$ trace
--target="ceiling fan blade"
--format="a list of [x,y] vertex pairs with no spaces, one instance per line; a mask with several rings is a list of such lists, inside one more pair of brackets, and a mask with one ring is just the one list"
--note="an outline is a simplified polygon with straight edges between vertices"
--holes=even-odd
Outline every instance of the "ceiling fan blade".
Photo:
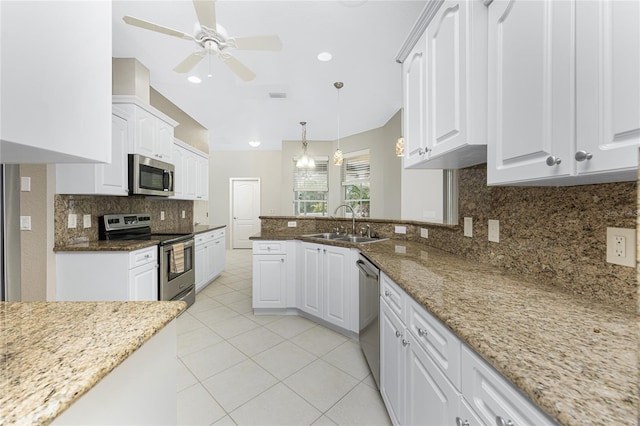
[[195,52],[186,57],[183,61],[176,66],[173,70],[178,73],[186,73],[190,71],[206,56],[207,52],[203,50],[201,51]]
[[216,23],[215,0],[193,0],[194,7],[200,24],[202,26],[204,26],[215,31],[216,29]]
[[176,37],[190,40],[194,40],[193,36],[189,34],[176,30],[153,23],[140,19],[130,16],[124,16],[123,19],[127,24],[139,27],[145,29],[165,34]]
[[257,36],[239,37],[235,37],[230,40],[237,49],[242,50],[255,50],[278,51],[282,49],[282,43],[280,39],[277,35],[272,35],[270,36]]
[[219,55],[221,61],[233,72],[240,78],[245,81],[251,81],[256,77],[255,73],[248,68],[243,64],[236,58],[228,53],[224,53]]

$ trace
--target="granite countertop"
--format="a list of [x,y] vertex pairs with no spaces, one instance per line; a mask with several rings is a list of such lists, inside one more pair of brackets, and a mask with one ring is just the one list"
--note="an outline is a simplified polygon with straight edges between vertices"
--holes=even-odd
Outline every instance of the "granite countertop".
[[[493,266],[473,262],[416,242],[388,240],[358,245],[339,242],[321,242],[332,245],[357,247],[395,282],[445,324],[469,346],[519,388],[544,411],[561,424],[571,425],[614,424],[637,424],[639,400],[638,395],[637,328],[638,314],[622,310],[615,306],[592,302],[583,296],[568,294],[546,283],[523,280]],[[253,239],[272,239],[270,235],[263,234]],[[277,234],[273,239],[284,238]]]
[[186,308],[185,302],[0,302],[0,381],[2,388],[0,395],[0,424],[14,424],[45,425],[52,421]]
[[206,232],[219,229],[224,228],[227,226],[225,225],[196,225],[198,226],[194,226],[194,229],[193,234],[195,235]]
[[79,243],[63,245],[58,245],[54,247],[54,252],[68,252],[73,251],[77,252],[100,251],[133,251],[157,245],[159,244],[159,240],[109,240],[107,241],[101,240],[99,241],[81,242]]

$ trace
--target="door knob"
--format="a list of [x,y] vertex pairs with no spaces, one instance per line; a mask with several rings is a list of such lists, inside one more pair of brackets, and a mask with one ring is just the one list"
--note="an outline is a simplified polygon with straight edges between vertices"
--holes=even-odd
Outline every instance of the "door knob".
[[581,151],[576,152],[575,156],[575,160],[579,162],[586,161],[584,160],[589,160],[593,157],[593,153],[589,153],[583,150],[579,150]]
[[546,160],[546,164],[549,166],[553,166],[558,165],[561,163],[561,159],[557,157],[553,156],[549,156]]

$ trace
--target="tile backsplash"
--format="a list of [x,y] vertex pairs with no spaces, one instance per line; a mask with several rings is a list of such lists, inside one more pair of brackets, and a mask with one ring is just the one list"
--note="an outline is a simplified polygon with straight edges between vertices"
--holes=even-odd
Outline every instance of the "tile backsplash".
[[[64,245],[83,239],[90,241],[98,240],[98,217],[107,214],[132,213],[150,213],[152,222],[152,233],[184,233],[193,232],[193,201],[179,200],[138,196],[121,197],[111,196],[65,195],[55,195],[55,246]],[[67,227],[68,214],[77,214],[77,228],[71,228]],[[83,217],[86,213],[91,215],[91,228],[83,228]],[[160,220],[161,211],[165,211],[165,220]],[[185,217],[181,218],[184,210]]]

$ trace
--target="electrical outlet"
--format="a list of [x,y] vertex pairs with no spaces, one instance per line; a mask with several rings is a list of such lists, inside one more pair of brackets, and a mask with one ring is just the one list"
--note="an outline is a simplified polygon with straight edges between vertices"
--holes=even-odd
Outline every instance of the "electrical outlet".
[[395,233],[398,234],[406,234],[406,226],[395,226]]
[[161,221],[165,220],[165,213],[164,211],[160,211],[160,219]]
[[26,192],[30,192],[31,190],[31,178],[29,177],[21,177],[21,191]]
[[183,219],[186,218],[186,211],[184,210],[182,210],[181,215]]
[[87,214],[83,215],[83,227],[86,228],[90,228],[91,226],[91,216],[90,214]]
[[635,229],[631,229],[608,227],[606,233],[606,261],[609,263],[632,267],[636,267],[635,236]]
[[77,226],[77,215],[75,214],[69,214],[68,217],[68,228],[76,228]]
[[473,237],[473,221],[471,217],[464,217],[464,236],[467,237]]
[[421,228],[420,231],[420,236],[423,238],[428,238],[428,229],[426,228]]
[[287,225],[289,228],[293,228],[297,227],[297,222],[295,221],[289,221],[287,224]]
[[499,241],[499,220],[489,220],[488,223],[488,239],[489,241],[498,243]]

